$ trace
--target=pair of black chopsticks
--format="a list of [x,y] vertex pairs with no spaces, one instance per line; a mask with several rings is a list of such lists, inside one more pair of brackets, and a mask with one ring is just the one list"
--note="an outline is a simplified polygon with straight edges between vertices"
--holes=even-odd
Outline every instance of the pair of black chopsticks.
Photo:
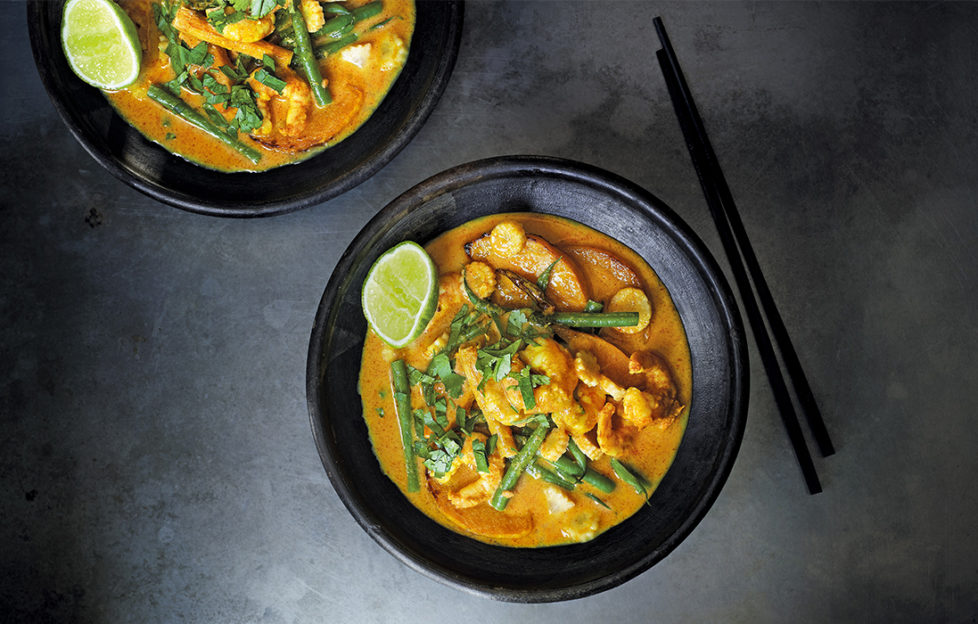
[[[810,493],[820,493],[822,488],[786,385],[775,349],[779,351],[801,411],[808,423],[810,430],[823,457],[833,454],[834,449],[813,394],[763,275],[724,177],[661,19],[657,16],[653,21],[663,48],[656,54],[694,166],[727,256],[780,413]],[[760,301],[760,309],[751,288],[751,281]],[[765,317],[771,334],[766,330]]]

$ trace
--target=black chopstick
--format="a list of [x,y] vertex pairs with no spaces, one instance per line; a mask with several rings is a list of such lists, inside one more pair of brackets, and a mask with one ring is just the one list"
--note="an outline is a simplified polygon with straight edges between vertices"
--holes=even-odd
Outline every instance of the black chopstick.
[[[730,265],[785,427],[811,494],[821,492],[821,486],[774,350],[777,345],[800,406],[822,455],[832,455],[834,449],[813,394],[762,273],[731,194],[696,107],[661,19],[656,16],[654,23],[663,48],[656,53],[692,160]],[[751,287],[752,280],[775,342],[772,343]]]

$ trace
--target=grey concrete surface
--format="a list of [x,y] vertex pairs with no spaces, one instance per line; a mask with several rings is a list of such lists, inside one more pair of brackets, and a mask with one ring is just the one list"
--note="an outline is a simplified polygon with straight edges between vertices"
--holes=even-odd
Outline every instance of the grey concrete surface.
[[[0,2],[0,59],[0,414],[0,621],[5,622],[658,622],[977,622],[978,616],[976,353],[978,3],[834,3],[470,2],[458,65],[443,99],[415,140],[373,179],[333,201],[293,214],[264,220],[224,220],[181,212],[140,195],[102,170],[73,140],[50,104],[32,65],[22,2]],[[838,447],[836,456],[816,462],[826,491],[807,495],[753,345],[749,420],[742,449],[726,487],[698,529],[661,563],[619,588],[575,602],[544,605],[502,604],[457,591],[411,571],[378,547],[353,521],[326,479],[311,437],[304,396],[305,355],[314,312],[335,262],[359,229],[389,200],[427,176],[464,161],[501,154],[532,153],[574,158],[609,169],[655,192],[697,231],[718,258],[722,253],[655,62],[654,15],[663,15],[762,263]]]

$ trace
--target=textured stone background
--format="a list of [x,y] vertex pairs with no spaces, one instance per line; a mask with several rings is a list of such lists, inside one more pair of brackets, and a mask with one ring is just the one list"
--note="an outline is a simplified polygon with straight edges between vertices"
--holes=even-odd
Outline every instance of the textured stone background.
[[[181,212],[145,197],[107,174],[73,140],[49,103],[31,60],[23,2],[0,2],[0,59],[0,343],[0,622],[589,622],[978,621],[978,498],[976,318],[978,4],[836,3],[470,2],[458,65],[440,105],[414,141],[374,178],[333,201],[272,220],[224,220]],[[530,606],[498,603],[457,591],[413,572],[380,549],[350,517],[327,480],[312,441],[304,396],[305,355],[315,308],[340,253],[383,204],[430,175],[464,161],[510,153],[536,153],[580,159],[626,176],[659,196],[696,230],[718,258],[722,253],[655,62],[654,15],[664,17],[766,274],[836,441],[838,454],[818,463],[825,493],[807,496],[753,346],[749,421],[739,460],[716,504],[692,535],[659,565],[617,589],[572,603]]]

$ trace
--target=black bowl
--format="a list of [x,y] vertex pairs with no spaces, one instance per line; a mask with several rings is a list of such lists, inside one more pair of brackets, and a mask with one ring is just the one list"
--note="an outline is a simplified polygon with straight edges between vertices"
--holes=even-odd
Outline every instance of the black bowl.
[[28,26],[36,65],[49,95],[70,131],[96,160],[122,181],[158,200],[189,211],[220,216],[266,216],[288,212],[328,200],[360,184],[387,164],[415,135],[433,109],[446,86],[455,63],[461,37],[463,13],[462,0],[418,0],[416,28],[408,61],[389,93],[370,119],[346,140],[305,161],[259,173],[224,173],[198,166],[161,148],[125,122],[98,90],[83,83],[70,70],[61,47],[60,37],[62,2],[50,0],[29,0],[27,7]]
[[[524,602],[558,601],[586,596],[618,585],[654,565],[680,543],[704,516],[724,484],[739,448],[745,424],[749,372],[741,320],[723,276],[702,243],[661,201],[628,181],[593,167],[556,159],[536,157],[506,157],[469,163],[436,175],[398,197],[364,227],[341,258],[326,287],[314,324],[307,364],[307,397],[315,442],[333,487],[365,531],[402,562],[440,581],[501,600]],[[357,391],[358,368],[366,326],[360,307],[360,287],[371,264],[384,250],[405,239],[424,243],[444,231],[482,215],[516,211],[542,212],[569,218],[612,236],[640,254],[657,273],[674,300],[687,333],[692,359],[693,387],[688,426],[675,461],[646,506],[629,519],[587,543],[535,549],[517,549],[488,545],[445,529],[418,511],[382,472],[371,448]]]

